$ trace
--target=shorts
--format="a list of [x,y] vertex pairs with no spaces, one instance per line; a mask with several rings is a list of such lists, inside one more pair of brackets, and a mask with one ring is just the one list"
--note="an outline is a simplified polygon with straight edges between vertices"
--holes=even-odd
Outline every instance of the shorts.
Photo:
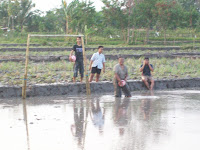
[[152,81],[153,79],[153,77],[151,76],[146,76],[142,75],[142,80],[148,81]]
[[84,66],[83,62],[75,62],[74,71],[74,77],[77,77],[78,75],[78,70],[82,78],[84,77]]
[[101,73],[101,69],[98,69],[97,66],[96,67],[92,67],[91,73],[94,74],[96,73],[99,74]]

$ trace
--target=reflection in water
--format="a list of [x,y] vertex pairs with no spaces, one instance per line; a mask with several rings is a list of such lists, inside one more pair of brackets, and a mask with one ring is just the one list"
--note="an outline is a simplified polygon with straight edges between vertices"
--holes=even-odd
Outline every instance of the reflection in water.
[[[98,99],[96,99],[96,107],[95,104],[95,100],[93,101],[91,101],[91,109],[90,113],[91,119],[93,123],[94,126],[99,129],[99,133],[102,134],[103,134],[103,130],[105,117],[105,108],[102,108],[100,106],[100,100]],[[103,113],[102,114],[102,109],[103,109]]]
[[129,98],[124,98],[122,102],[121,103],[121,98],[116,98],[115,101],[114,119],[114,123],[119,127],[119,133],[120,135],[124,135],[125,129],[125,127],[128,123],[128,107],[130,102]]
[[87,98],[87,102],[85,107],[83,104],[83,100],[81,99],[80,98],[80,103],[77,103],[77,100],[74,100],[73,104],[74,116],[74,124],[71,125],[71,131],[72,135],[76,138],[78,147],[82,149],[84,149],[85,145],[85,141],[87,128],[88,118],[89,108],[90,98]]
[[[199,94],[186,94],[181,94],[181,96],[176,93],[174,94],[169,94],[169,92],[155,91],[155,94],[142,91],[134,94],[136,98],[127,98],[121,99],[110,96],[95,96],[91,97],[93,101],[85,101],[88,99],[82,97],[70,98],[54,101],[55,99],[50,100],[46,98],[36,100],[22,101],[21,99],[17,101],[6,100],[0,102],[0,117],[2,121],[0,129],[1,132],[0,137],[1,142],[0,149],[12,150],[16,148],[20,150],[36,150],[41,149],[53,150],[57,149],[62,150],[78,150],[82,149],[89,150],[146,150],[154,149],[161,150],[186,150],[190,149],[195,150],[199,150],[199,144],[198,140],[200,137],[200,122],[199,109],[200,103]],[[66,110],[62,109],[65,105]],[[34,123],[28,124],[28,121]],[[22,102],[23,104],[23,113],[22,110]],[[159,98],[151,98],[155,96]],[[70,99],[70,101],[65,101]]]
[[[141,105],[141,111],[143,112],[144,120],[149,120],[150,116],[152,112],[152,101],[153,100],[149,99],[146,98],[142,100]],[[146,92],[144,96],[154,96],[154,95],[153,91],[148,91],[147,94]]]
[[81,147],[82,147],[83,133],[84,135],[83,131],[84,125],[84,109],[82,100],[79,102],[81,102],[79,107],[78,108],[77,103],[75,100],[73,105],[74,115],[74,122],[76,122],[72,125],[71,126],[71,130],[72,134],[76,139],[78,142],[78,146]]
[[28,120],[27,113],[26,100],[23,99],[22,102],[23,100],[23,108],[24,122],[26,127],[27,141],[28,150],[30,150],[30,146],[29,135]]

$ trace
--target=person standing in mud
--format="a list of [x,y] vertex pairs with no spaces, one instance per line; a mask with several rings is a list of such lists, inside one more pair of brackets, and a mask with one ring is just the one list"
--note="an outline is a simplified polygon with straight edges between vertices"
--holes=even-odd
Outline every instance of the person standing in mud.
[[120,55],[118,60],[119,62],[118,64],[114,66],[114,84],[113,82],[115,91],[115,97],[121,97],[121,89],[124,93],[126,98],[127,97],[131,97],[131,95],[128,84],[126,83],[127,81],[128,74],[128,70],[126,66],[124,64],[124,57],[123,59]]
[[71,131],[73,136],[76,137],[76,138],[78,142],[78,146],[82,147],[82,143],[84,134],[84,109],[82,100],[81,102],[81,106],[78,112],[78,107],[76,106],[76,102],[75,100],[73,105],[74,113],[74,120],[75,124],[71,125]]
[[89,82],[92,82],[94,76],[96,73],[96,82],[98,82],[100,77],[101,72],[102,68],[104,73],[105,73],[105,58],[104,54],[102,54],[104,46],[103,48],[103,46],[99,46],[98,48],[98,52],[93,54],[91,58],[91,62],[90,63],[89,69],[91,72],[91,73],[90,77]]
[[99,101],[101,100],[97,99],[96,102],[96,106],[95,106],[93,101],[91,101],[91,108],[92,108],[90,113],[91,119],[93,123],[93,125],[99,129],[99,133],[101,134],[103,133],[103,129],[105,118],[105,107],[102,114],[102,109],[101,109]]
[[84,74],[84,70],[83,55],[83,51],[81,41],[81,37],[77,37],[77,44],[73,46],[72,50],[70,54],[70,58],[73,54],[74,51],[75,53],[76,59],[74,67],[74,71],[73,80],[74,84],[76,81],[76,77],[78,76],[78,72],[80,73],[81,79],[80,77],[80,82],[84,81],[83,80]]
[[[140,68],[140,72],[142,72],[142,80],[146,86],[149,90],[153,90],[154,84],[154,80],[151,73],[152,72],[154,71],[153,65],[149,63],[149,58],[147,57],[146,56],[143,62],[143,63]],[[151,84],[150,86],[148,82],[149,82],[150,80]]]

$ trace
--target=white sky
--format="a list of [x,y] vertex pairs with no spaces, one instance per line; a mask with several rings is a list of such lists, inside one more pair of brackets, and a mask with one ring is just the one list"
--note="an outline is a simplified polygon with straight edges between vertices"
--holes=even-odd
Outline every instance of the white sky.
[[[54,8],[60,8],[60,7],[62,0],[32,0],[32,2],[36,4],[35,10],[36,9],[38,9],[42,11],[47,11]],[[102,9],[100,8],[104,6],[104,4],[100,1],[102,0],[91,0],[90,1],[95,3],[93,4],[98,12],[99,11]],[[69,4],[72,0],[67,0],[65,1]]]

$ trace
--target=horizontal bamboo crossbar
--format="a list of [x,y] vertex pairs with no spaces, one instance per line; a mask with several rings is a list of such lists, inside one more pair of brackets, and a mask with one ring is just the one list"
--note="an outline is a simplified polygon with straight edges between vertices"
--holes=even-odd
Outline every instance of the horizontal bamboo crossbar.
[[46,35],[34,34],[30,34],[30,37],[84,37],[84,35]]

